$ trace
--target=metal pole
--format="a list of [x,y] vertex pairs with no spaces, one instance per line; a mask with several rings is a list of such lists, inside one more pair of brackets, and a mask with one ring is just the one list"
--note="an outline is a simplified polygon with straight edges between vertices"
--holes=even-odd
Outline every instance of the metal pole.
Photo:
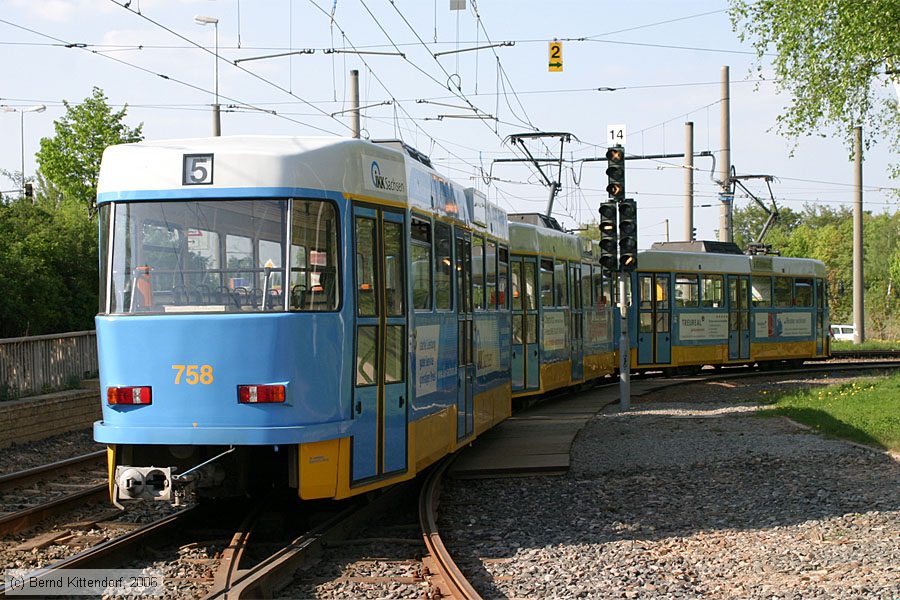
[[218,20],[214,23],[215,41],[215,68],[214,72],[215,82],[215,102],[213,106],[213,136],[221,136],[221,123],[219,97],[218,63],[219,58],[218,53]]
[[865,341],[864,302],[863,230],[863,200],[862,179],[863,173],[862,160],[862,128],[858,125],[854,130],[854,185],[853,240],[853,298],[854,344],[860,344]]
[[620,320],[619,355],[620,385],[620,408],[627,411],[630,407],[630,354],[627,322],[626,283],[627,272],[619,272],[619,298]]
[[693,208],[694,168],[693,153],[694,129],[694,122],[685,122],[685,160],[684,164],[685,174],[684,180],[685,186],[684,190],[685,194],[684,201],[684,240],[689,241],[693,240]]
[[721,187],[720,202],[720,214],[719,241],[733,242],[732,223],[732,207],[733,199],[730,188],[731,157],[730,146],[730,102],[729,79],[729,66],[723,66],[721,72],[722,76],[721,83],[721,100],[722,104],[720,134],[721,158],[719,179]]
[[23,199],[25,195],[25,191],[24,152],[24,110],[20,110],[20,127],[21,149],[21,171],[22,193]]
[[350,93],[351,109],[350,113],[351,119],[351,129],[352,137],[357,139],[361,138],[359,102],[359,71],[355,69],[350,71]]
[[665,241],[668,242],[670,241],[669,228],[669,220],[667,217],[664,221],[665,227]]

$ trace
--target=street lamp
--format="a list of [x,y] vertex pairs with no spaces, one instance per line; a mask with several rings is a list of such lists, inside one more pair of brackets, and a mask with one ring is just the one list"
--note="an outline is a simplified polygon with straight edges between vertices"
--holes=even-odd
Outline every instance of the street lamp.
[[194,15],[194,22],[203,26],[211,24],[214,26],[215,34],[215,102],[213,105],[213,136],[221,136],[220,108],[219,104],[218,83],[218,18],[201,15]]
[[46,106],[42,104],[28,107],[14,107],[6,105],[0,106],[0,110],[4,112],[20,112],[20,128],[21,150],[21,166],[22,188],[23,197],[25,193],[25,163],[24,159],[25,155],[24,142],[24,114],[27,112],[43,112],[46,110]]

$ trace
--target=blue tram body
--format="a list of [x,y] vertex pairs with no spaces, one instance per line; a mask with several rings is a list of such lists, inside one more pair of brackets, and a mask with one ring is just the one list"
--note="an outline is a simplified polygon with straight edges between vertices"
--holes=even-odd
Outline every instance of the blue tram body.
[[[508,215],[475,190],[462,188],[438,174],[424,156],[400,143],[327,138],[239,136],[139,143],[112,147],[105,152],[99,181],[101,305],[96,319],[104,413],[93,429],[96,440],[107,445],[111,500],[168,499],[185,483],[210,496],[240,494],[257,487],[284,486],[303,498],[344,498],[406,479],[510,416],[513,399],[585,383],[616,373],[619,330],[615,277],[600,269],[598,245],[561,231],[553,221],[536,215]],[[629,279],[632,364],[643,370],[826,356],[828,327],[821,262],[798,260],[649,251],[640,255],[640,270]]]
[[169,497],[176,481],[192,482],[212,495],[238,493],[254,485],[280,483],[294,487],[302,498],[342,498],[403,480],[510,415],[511,316],[508,291],[509,247],[506,214],[473,189],[466,190],[440,176],[416,153],[396,142],[249,136],[132,144],[107,149],[100,178],[102,300],[97,322],[104,418],[95,424],[95,439],[108,445],[112,500]]

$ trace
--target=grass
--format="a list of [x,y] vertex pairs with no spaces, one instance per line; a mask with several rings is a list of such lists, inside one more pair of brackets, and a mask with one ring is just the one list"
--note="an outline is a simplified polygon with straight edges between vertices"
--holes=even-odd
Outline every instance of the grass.
[[900,374],[887,377],[862,379],[852,383],[811,389],[777,397],[773,404],[762,413],[782,415],[809,426],[822,433],[893,451],[900,451]]
[[831,346],[832,350],[848,351],[855,350],[900,350],[900,341],[884,340],[869,340],[860,345],[856,345],[850,341],[831,340]]

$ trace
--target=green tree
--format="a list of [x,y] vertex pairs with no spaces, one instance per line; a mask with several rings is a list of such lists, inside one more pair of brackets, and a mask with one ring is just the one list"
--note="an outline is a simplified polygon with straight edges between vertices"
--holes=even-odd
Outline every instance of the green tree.
[[90,329],[98,303],[97,229],[80,203],[70,200],[60,202],[57,194],[45,194],[38,192],[34,200],[21,198],[0,206],[0,290],[0,338]]
[[894,148],[900,148],[900,116],[897,99],[891,87],[890,77],[897,77],[900,65],[900,2],[894,0],[731,0],[731,16],[734,29],[742,41],[751,40],[758,56],[757,69],[763,75],[772,51],[773,78],[778,89],[789,93],[793,99],[786,112],[778,118],[779,129],[791,137],[815,133],[822,129],[832,129],[850,144],[853,126],[864,125],[866,142],[884,137]]
[[140,141],[142,137],[142,124],[132,129],[124,123],[127,107],[115,112],[111,109],[102,90],[95,87],[92,94],[80,104],[72,105],[64,101],[67,112],[62,118],[54,123],[55,136],[41,139],[40,149],[36,155],[40,173],[48,183],[61,192],[66,199],[74,200],[85,206],[92,216],[96,205],[96,188],[103,151],[110,145]]
[[[746,249],[748,244],[755,241],[768,218],[768,214],[760,207],[753,202],[744,207],[734,208],[733,219],[734,242],[742,249]],[[780,208],[778,218],[769,230],[763,242],[775,246],[781,245],[791,232],[800,222],[800,215],[789,208]]]

